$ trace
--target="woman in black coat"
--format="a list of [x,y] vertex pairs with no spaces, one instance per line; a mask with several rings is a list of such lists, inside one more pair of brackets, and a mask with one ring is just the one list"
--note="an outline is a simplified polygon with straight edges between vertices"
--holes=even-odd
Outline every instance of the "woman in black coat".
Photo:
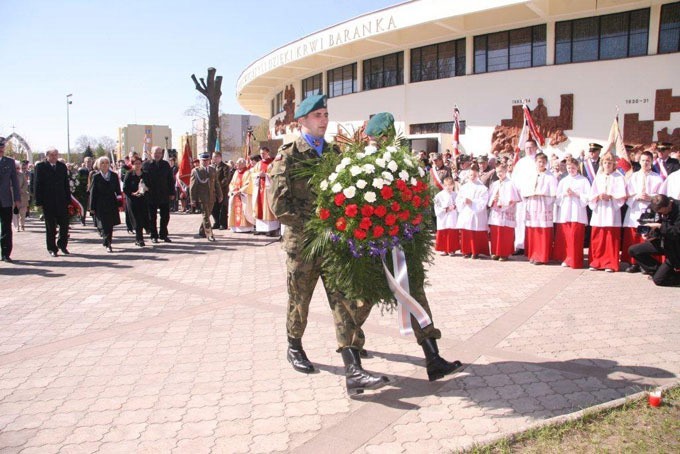
[[146,183],[144,183],[145,175],[142,170],[142,161],[139,157],[135,157],[133,161],[133,169],[127,173],[124,180],[123,191],[126,195],[128,204],[126,214],[130,213],[132,217],[132,225],[135,230],[136,236],[136,240],[135,244],[140,247],[144,247],[143,233],[144,229],[148,229],[148,209],[146,197]]
[[114,251],[111,246],[113,227],[121,223],[119,214],[118,203],[118,196],[121,196],[121,192],[120,181],[117,174],[110,170],[110,163],[109,159],[105,157],[98,158],[99,173],[93,176],[90,192],[90,211],[97,221],[102,230],[104,242],[102,243],[109,253]]

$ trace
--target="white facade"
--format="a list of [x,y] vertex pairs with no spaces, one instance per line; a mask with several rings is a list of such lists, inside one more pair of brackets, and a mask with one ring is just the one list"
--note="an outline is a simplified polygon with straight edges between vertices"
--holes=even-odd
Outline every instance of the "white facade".
[[[625,138],[624,119],[625,114],[637,114],[640,121],[652,121],[653,136],[648,141],[658,141],[657,132],[665,128],[671,133],[680,126],[680,53],[657,54],[661,8],[670,1],[584,0],[571,1],[545,0],[502,1],[498,0],[415,0],[368,14],[316,33],[280,48],[255,62],[245,69],[237,83],[237,99],[245,109],[262,116],[271,116],[272,99],[291,85],[295,91],[295,106],[301,101],[302,80],[321,73],[323,93],[327,92],[328,70],[356,63],[359,92],[331,98],[327,102],[331,121],[327,135],[332,139],[339,123],[348,128],[358,127],[373,114],[387,110],[394,115],[399,129],[418,147],[418,139],[433,138],[438,141],[440,151],[452,147],[450,133],[410,134],[412,124],[452,122],[453,106],[457,105],[466,124],[465,134],[461,135],[461,147],[466,153],[485,154],[490,150],[492,133],[502,120],[512,118],[512,107],[526,100],[529,107],[534,109],[539,98],[543,98],[548,116],[559,116],[561,95],[573,95],[572,127],[564,130],[567,140],[547,152],[579,154],[592,141],[605,143],[618,108],[621,129]],[[649,8],[647,55],[634,57],[578,63],[556,64],[556,22],[620,13]],[[545,65],[525,68],[475,74],[475,36],[527,27],[545,24]],[[414,83],[410,81],[411,49],[465,38],[465,75]],[[363,60],[403,51],[403,85],[362,91]],[[674,105],[669,119],[655,121],[655,110],[662,103]],[[275,123],[286,115],[284,111],[269,119],[272,136],[289,140],[286,134],[276,134]],[[659,90],[671,90],[672,99],[659,98]]]

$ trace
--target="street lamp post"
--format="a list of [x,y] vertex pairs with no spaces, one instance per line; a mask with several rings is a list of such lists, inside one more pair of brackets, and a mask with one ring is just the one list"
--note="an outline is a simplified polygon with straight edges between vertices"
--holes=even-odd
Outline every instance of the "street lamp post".
[[67,94],[66,97],[67,119],[67,162],[70,162],[70,114],[69,110],[70,112],[69,106],[73,103],[70,99],[71,96],[72,98],[72,94]]

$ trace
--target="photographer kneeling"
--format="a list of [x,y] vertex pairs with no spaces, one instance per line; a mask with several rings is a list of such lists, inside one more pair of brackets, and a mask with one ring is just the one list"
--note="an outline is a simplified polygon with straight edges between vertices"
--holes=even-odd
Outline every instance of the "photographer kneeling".
[[[680,286],[680,209],[678,201],[660,194],[652,197],[650,207],[640,220],[641,224],[638,228],[645,238],[645,242],[631,246],[628,253],[634,258],[645,273],[651,275],[655,284],[659,286]],[[652,256],[663,255],[665,259],[662,264]]]

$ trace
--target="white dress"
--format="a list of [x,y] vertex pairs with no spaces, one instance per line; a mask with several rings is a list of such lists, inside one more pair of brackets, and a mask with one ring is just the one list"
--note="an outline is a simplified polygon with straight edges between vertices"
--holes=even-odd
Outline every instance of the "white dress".
[[[576,222],[586,225],[588,224],[587,213],[586,208],[588,204],[591,186],[587,178],[579,174],[575,176],[568,175],[559,182],[557,189],[556,203],[558,207],[555,222],[560,223]],[[573,197],[568,195],[568,188],[578,196]]]
[[434,209],[437,220],[437,230],[452,229],[456,229],[458,214],[456,209],[446,211],[447,207],[455,206],[456,202],[456,197],[457,195],[455,191],[449,192],[446,190],[442,190],[434,197]]
[[[621,214],[621,208],[625,202],[626,196],[625,178],[619,173],[615,171],[612,174],[598,173],[591,187],[589,202],[592,213],[590,225],[596,227],[621,227],[622,223]],[[613,196],[612,200],[606,201],[596,199],[601,194],[605,194]]]
[[[515,228],[516,224],[516,211],[517,207],[516,203],[521,200],[520,194],[515,185],[507,176],[504,180],[497,180],[492,183],[489,192],[489,199],[488,203],[490,210],[488,224],[492,225]],[[497,195],[498,197],[498,206],[494,207],[492,206]]]
[[628,208],[623,223],[623,227],[631,227],[633,228],[638,226],[638,220],[650,205],[650,201],[639,200],[639,196],[644,193],[650,196],[660,193],[661,187],[663,183],[661,176],[651,171],[645,175],[641,169],[633,174],[627,184],[628,199],[626,201]]
[[[456,203],[458,210],[457,228],[460,229],[475,231],[488,231],[488,225],[487,207],[488,197],[488,188],[478,180],[474,181],[469,181],[461,187],[456,199]],[[472,202],[469,206],[465,202],[469,198]]]

